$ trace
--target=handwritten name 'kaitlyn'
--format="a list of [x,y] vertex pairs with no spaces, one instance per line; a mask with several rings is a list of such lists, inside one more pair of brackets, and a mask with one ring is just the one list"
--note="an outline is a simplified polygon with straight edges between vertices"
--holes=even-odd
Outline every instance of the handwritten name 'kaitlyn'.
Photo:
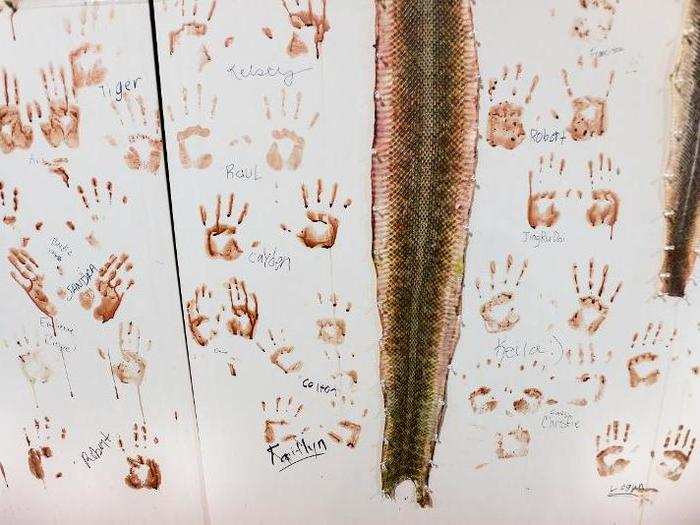
[[267,65],[256,65],[252,64],[248,65],[232,64],[227,68],[227,72],[231,74],[236,80],[243,80],[259,78],[280,78],[287,87],[291,87],[295,83],[296,75],[309,71],[313,68],[309,67],[297,70],[289,69],[284,69],[279,65],[275,64]]
[[315,442],[307,443],[304,437],[300,440],[295,440],[295,445],[286,451],[276,451],[281,446],[278,444],[272,444],[266,449],[270,456],[271,464],[276,467],[280,467],[279,473],[297,464],[308,459],[320,457],[325,454],[327,450],[327,446],[325,442],[322,438]]

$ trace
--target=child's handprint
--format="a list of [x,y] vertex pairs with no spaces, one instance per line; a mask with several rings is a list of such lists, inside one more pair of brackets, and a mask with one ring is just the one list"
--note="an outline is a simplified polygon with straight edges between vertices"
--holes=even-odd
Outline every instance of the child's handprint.
[[582,192],[570,189],[564,189],[561,184],[566,168],[566,159],[560,159],[555,169],[554,155],[552,154],[547,162],[544,156],[540,156],[539,165],[538,181],[541,186],[543,180],[547,180],[546,188],[535,191],[534,186],[535,176],[532,170],[528,173],[528,187],[529,191],[526,210],[528,223],[531,228],[535,229],[541,226],[551,228],[559,221],[561,213],[557,205],[559,200],[563,197],[582,197]]
[[[620,291],[623,283],[621,281],[607,300],[603,297],[605,292],[609,267],[607,264],[603,267],[600,284],[598,288],[594,290],[594,272],[595,264],[593,259],[590,259],[588,267],[588,293],[583,295],[585,292],[579,284],[578,265],[574,264],[572,269],[573,281],[576,293],[579,297],[578,300],[579,306],[577,310],[571,317],[568,322],[569,326],[575,330],[584,329],[591,335],[595,334],[607,317],[610,309],[617,295]],[[586,314],[592,312],[593,319],[585,320]]]
[[[505,271],[501,279],[496,280],[497,266],[496,261],[491,261],[489,268],[489,293],[491,297],[480,306],[480,313],[488,333],[496,333],[510,330],[519,322],[520,316],[512,306],[506,312],[503,306],[514,301],[516,297],[515,291],[522,281],[528,267],[528,260],[524,260],[516,279],[512,282],[511,277],[515,278],[515,273],[511,274],[514,262],[512,254],[508,254],[506,258]],[[482,283],[481,278],[476,278],[475,285],[481,300],[482,298]]]
[[[294,404],[293,397],[285,398],[279,396],[275,399],[274,406],[270,406],[264,401],[261,402],[262,411],[264,416],[263,438],[266,444],[280,443],[288,441],[292,441],[297,437],[297,433],[287,431],[282,434],[282,427],[293,425],[293,430],[298,431],[296,427],[300,426],[300,420],[297,420],[303,411],[303,404]],[[302,429],[299,434],[303,433],[306,429]]]
[[[145,423],[145,417],[141,393],[141,386],[145,377],[147,367],[147,363],[142,354],[141,335],[141,330],[130,321],[126,327],[121,322],[119,328],[119,345],[121,357],[120,362],[112,367],[112,371],[114,375],[121,383],[135,385],[137,392],[142,419]],[[142,350],[149,351],[151,347],[151,341],[147,340]]]
[[210,258],[228,261],[234,261],[244,253],[236,236],[238,232],[237,230],[245,220],[248,213],[249,207],[248,203],[244,204],[235,223],[231,219],[233,212],[235,195],[231,193],[228,198],[224,217],[227,222],[222,222],[221,195],[217,195],[215,210],[215,221],[213,225],[208,225],[208,216],[206,208],[201,204],[199,207],[201,222],[205,229],[205,251]]
[[[657,465],[657,471],[665,478],[671,481],[678,481],[684,472],[690,460],[696,441],[695,437],[690,438],[691,434],[691,430],[687,429],[684,434],[684,425],[679,425],[672,443],[671,440],[671,431],[668,432],[663,443],[663,452]],[[654,457],[654,451],[652,451],[652,457]]]
[[77,185],[77,192],[84,207],[93,222],[104,220],[107,216],[112,205],[118,202],[123,205],[127,204],[128,200],[126,196],[119,198],[115,196],[115,189],[112,181],[107,181],[104,185],[104,190],[101,190],[99,182],[96,177],[92,177],[90,188],[86,190],[81,185]]
[[567,130],[574,141],[579,141],[588,140],[594,137],[604,135],[607,130],[608,116],[608,99],[614,80],[615,74],[613,70],[609,73],[607,89],[604,97],[587,96],[579,97],[574,97],[574,93],[571,87],[568,70],[562,69],[562,76],[567,94],[571,100],[572,112],[571,122]]
[[[315,202],[309,200],[309,193],[305,184],[301,184],[301,194],[306,212],[306,217],[309,223],[296,235],[305,246],[312,249],[318,247],[327,248],[332,248],[336,241],[340,225],[340,221],[336,216],[331,214],[333,207],[336,203],[338,192],[338,184],[334,182],[328,202],[325,208],[322,203],[323,187],[323,181],[318,178],[316,188],[315,209],[309,209]],[[344,210],[350,206],[352,201],[348,198],[342,205]],[[286,226],[283,225],[283,229],[287,230]]]
[[16,186],[11,193],[11,198],[9,192],[6,199],[4,182],[0,180],[0,208],[2,208],[2,223],[10,227],[16,223],[19,210],[19,190]]
[[58,70],[58,79],[53,66],[49,65],[48,72],[42,69],[40,72],[49,110],[47,120],[40,125],[43,134],[50,146],[56,148],[64,143],[70,148],[77,148],[79,144],[79,130],[81,113],[80,109],[74,101],[75,97],[74,89],[68,87],[63,66]]
[[[295,171],[301,166],[306,145],[306,141],[299,129],[298,122],[302,100],[302,92],[297,92],[294,110],[290,115],[287,105],[287,91],[282,89],[280,101],[280,120],[271,131],[272,141],[266,155],[266,160],[269,167],[276,171],[288,170]],[[272,124],[273,118],[272,112],[268,98],[264,97],[265,114],[268,121]],[[308,130],[313,129],[320,115],[316,112],[311,118],[308,125]]]
[[53,370],[49,363],[40,339],[36,338],[33,342],[25,336],[17,340],[18,356],[22,372],[30,387],[36,407],[40,407],[39,406],[36,390],[36,384],[44,384],[48,382],[53,374]]
[[[190,110],[188,104],[188,90],[183,87],[181,96],[183,116],[183,119],[192,121],[191,125],[185,126],[178,131],[176,136],[180,163],[183,168],[203,170],[211,166],[213,159],[212,153],[206,152],[200,155],[193,161],[189,146],[191,140],[196,137],[200,138],[205,143],[207,143],[211,134],[211,129],[202,125],[205,120],[214,118],[218,102],[218,97],[213,96],[210,101],[210,109],[205,112],[202,103],[202,86],[199,82],[196,87],[197,102],[196,109],[197,114],[190,116]],[[171,106],[167,107],[170,120],[175,122]]]
[[[130,170],[157,173],[161,165],[163,153],[163,145],[161,136],[160,115],[157,109],[150,111],[141,95],[132,96],[125,94],[122,104],[118,105],[113,101],[109,104],[120,122],[122,142],[128,143],[128,147],[123,156],[125,164]],[[106,137],[108,143],[113,146],[118,146],[120,141],[110,135]],[[131,123],[126,123],[119,108],[125,106]]]
[[33,144],[33,134],[32,123],[35,109],[31,104],[26,104],[26,115],[29,122],[28,124],[23,121],[21,111],[21,105],[20,90],[17,78],[10,75],[3,68],[0,80],[3,91],[3,97],[0,101],[0,151],[6,155],[17,149],[27,149]]
[[[267,349],[259,343],[257,343],[258,347],[266,353],[270,355],[270,362],[281,370],[285,374],[296,372],[302,369],[304,363],[298,360],[294,362],[294,358],[290,358],[291,354],[295,353],[295,346],[286,342],[283,330],[275,337],[272,330],[268,330],[268,336],[272,345],[272,349]],[[287,365],[284,361],[291,361]]]
[[[586,212],[586,216],[589,224],[593,227],[604,225],[610,228],[610,239],[612,239],[614,227],[618,219],[620,204],[620,199],[617,193],[610,188],[613,174],[619,176],[621,168],[617,167],[614,171],[612,160],[601,153],[598,157],[598,163],[594,166],[594,161],[588,161],[588,169],[591,187],[591,195],[593,202]],[[603,188],[599,187],[601,183],[605,185]]]
[[[176,0],[173,5],[180,6],[180,10],[179,26],[169,32],[169,52],[172,56],[176,51],[181,42],[181,37],[184,35],[199,39],[206,35],[208,29],[208,25],[213,18],[216,8],[217,0],[211,0],[207,11],[200,11],[198,0]],[[169,0],[165,0],[163,5],[167,10],[167,4]]]
[[[334,345],[339,345],[343,343],[346,335],[346,323],[345,319],[337,316],[337,309],[339,302],[337,294],[333,293],[329,298],[332,316],[328,318],[317,319],[316,323],[318,330],[318,339],[327,344]],[[353,306],[348,302],[343,310],[348,314]],[[323,304],[323,297],[320,292],[317,295],[319,305]]]
[[[658,380],[661,374],[659,368],[653,364],[661,357],[667,356],[669,350],[674,341],[678,330],[674,330],[665,342],[661,334],[663,326],[660,322],[655,328],[653,323],[649,323],[641,340],[638,331],[633,335],[630,350],[637,353],[627,361],[627,368],[629,376],[630,387],[635,388],[641,385],[650,386],[654,385]],[[646,373],[642,372],[645,368]]]
[[205,347],[218,333],[218,328],[221,321],[221,312],[218,306],[204,313],[202,311],[206,303],[211,304],[213,297],[213,293],[205,283],[195,289],[194,297],[187,302],[186,306],[188,326],[195,341],[198,345]]
[[612,29],[613,22],[619,0],[578,0],[582,15],[574,19],[571,30],[571,35],[585,41],[600,41],[606,39]]
[[[504,99],[492,106],[489,110],[488,115],[487,142],[493,147],[502,147],[509,150],[514,149],[521,144],[526,135],[522,120],[523,116],[523,107],[513,101],[517,95],[517,87],[521,80],[523,69],[521,64],[516,65],[513,82],[509,83],[507,92],[497,97],[499,99]],[[490,78],[488,92],[490,102],[494,102],[498,90],[499,82],[508,83],[510,72],[506,65],[500,78]],[[532,80],[528,94],[524,98],[525,105],[529,104],[533,93],[539,82],[539,76],[535,75]]]
[[229,316],[226,321],[227,327],[230,333],[235,336],[239,336],[248,339],[253,339],[258,321],[259,313],[259,309],[257,296],[254,292],[249,295],[244,281],[232,277],[227,283],[228,292],[230,301],[230,309],[225,313]]
[[529,446],[531,438],[529,431],[525,428],[519,426],[515,429],[510,431],[504,435],[499,432],[496,436],[496,456],[502,460],[512,459],[527,456],[529,452]]
[[[125,484],[130,488],[136,490],[146,489],[153,490],[158,490],[162,482],[162,475],[159,463],[153,458],[145,457],[140,452],[125,456],[128,469],[128,473],[124,478]],[[147,448],[148,442],[147,429],[145,423],[140,426],[136,423],[133,424],[133,433],[134,447],[140,449]],[[118,444],[122,451],[126,454],[122,438],[118,438]],[[157,436],[153,442],[158,443]]]
[[[107,68],[102,65],[102,47],[100,43],[84,42],[69,52],[69,60],[72,76],[72,85],[76,92],[85,87],[98,85],[105,81],[107,74]],[[91,40],[98,38],[106,29],[102,26],[98,28],[100,14],[106,7],[95,4],[89,8],[85,7],[81,8],[77,22],[80,27],[79,36],[84,37],[89,36]],[[73,35],[73,21],[67,17],[64,21],[64,31],[69,35]],[[107,24],[111,23],[115,14],[114,6],[108,6],[109,12],[107,16]],[[76,35],[79,33],[76,26]]]
[[621,432],[619,420],[615,420],[607,426],[605,438],[605,442],[601,444],[601,435],[596,435],[596,466],[598,474],[602,477],[615,475],[625,470],[631,461],[623,457],[619,457],[611,463],[607,460],[609,456],[617,456],[625,452],[630,431],[630,423],[625,424],[624,432]]
[[[302,30],[306,28],[313,28],[314,32],[313,37],[316,53],[316,58],[320,58],[320,47],[325,38],[325,33],[330,30],[330,25],[327,18],[327,0],[320,0],[321,4],[321,12],[316,14],[313,0],[307,0],[307,9],[300,8],[300,0],[293,0],[298,10],[294,11],[290,10],[287,0],[282,0],[282,3],[288,15],[291,26],[298,30]],[[308,53],[308,48],[302,39],[293,31],[290,42],[287,47],[287,52],[290,57],[294,58]],[[289,0],[290,5],[292,0]]]
[[349,448],[354,449],[357,447],[361,434],[362,428],[361,421],[368,413],[367,409],[361,409],[350,399],[346,395],[342,395],[338,404],[334,399],[331,403],[331,405],[341,410],[341,416],[335,423],[332,429],[327,431],[327,435],[336,443],[343,444]]
[[46,315],[52,318],[56,316],[57,310],[43,289],[44,283],[44,275],[39,273],[39,266],[35,259],[25,250],[21,248],[11,248],[9,251],[8,260],[17,272],[11,270],[10,275],[20,286],[39,310]]
[[126,275],[134,268],[129,259],[129,255],[123,253],[118,257],[113,253],[99,270],[96,282],[96,287],[101,297],[100,303],[95,309],[93,313],[95,319],[103,323],[110,321],[113,318],[121,304],[126,293],[134,284],[134,280],[130,279],[125,282]]
[[[50,459],[54,457],[54,451],[52,447],[50,419],[45,416],[40,420],[34,418],[33,425],[36,435],[36,439],[40,442],[35,448],[33,445],[26,428],[24,428],[25,438],[28,447],[27,458],[28,467],[31,474],[45,485],[46,483],[46,471],[44,461],[46,459]],[[61,440],[65,439],[67,433],[65,428],[62,428],[60,436]],[[63,476],[62,472],[56,472],[53,476],[57,479]]]

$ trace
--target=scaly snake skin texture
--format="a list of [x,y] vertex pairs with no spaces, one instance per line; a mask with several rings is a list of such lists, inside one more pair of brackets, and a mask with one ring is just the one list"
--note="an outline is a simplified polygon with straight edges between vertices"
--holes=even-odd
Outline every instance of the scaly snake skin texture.
[[384,442],[382,452],[382,490],[391,498],[398,484],[409,479],[415,485],[417,502],[424,507],[432,504],[428,483],[432,459],[445,408],[447,373],[458,340],[468,223],[475,184],[476,150],[478,118],[479,77],[471,8],[467,0],[376,0],[377,14],[376,125],[372,174],[373,196],[373,252],[377,275],[379,313],[383,331],[380,343],[380,362],[385,412]]
[[700,197],[700,147],[698,129],[700,122],[700,0],[687,0],[684,14],[681,41],[677,65],[671,78],[672,104],[672,126],[668,152],[666,203],[667,229],[666,246],[662,271],[662,291],[672,296],[683,297],[688,279],[692,273],[696,255],[695,251],[700,237],[700,222],[698,218],[698,201]]

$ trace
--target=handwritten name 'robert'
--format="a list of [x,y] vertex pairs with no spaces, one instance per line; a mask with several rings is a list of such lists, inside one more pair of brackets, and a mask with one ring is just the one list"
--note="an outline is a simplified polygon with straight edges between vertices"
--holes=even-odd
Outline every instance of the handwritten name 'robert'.
[[111,446],[111,436],[101,431],[100,433],[101,437],[95,446],[96,447],[90,446],[88,450],[81,453],[81,457],[87,467],[92,469],[91,462],[95,462],[103,456],[105,450]]
[[288,87],[292,86],[296,79],[296,75],[309,71],[313,68],[309,67],[297,70],[289,69],[284,69],[279,65],[275,64],[267,65],[244,65],[232,64],[227,68],[227,72],[231,74],[236,80],[242,80],[260,78],[281,78],[283,83]]

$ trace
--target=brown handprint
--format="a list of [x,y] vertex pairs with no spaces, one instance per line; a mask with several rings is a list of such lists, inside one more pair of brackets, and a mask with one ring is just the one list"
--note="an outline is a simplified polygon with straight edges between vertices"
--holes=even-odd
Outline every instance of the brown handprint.
[[[654,367],[654,364],[660,356],[660,350],[667,354],[677,335],[677,330],[674,330],[665,342],[663,349],[654,350],[663,343],[661,334],[663,327],[662,323],[658,323],[655,328],[653,323],[649,323],[641,340],[638,331],[633,335],[630,349],[635,352],[639,352],[628,360],[627,365],[630,385],[633,389],[641,385],[652,386],[657,382],[661,374],[658,366]],[[648,364],[653,367],[646,373],[640,372],[640,368],[645,368]]]
[[[53,458],[54,454],[51,441],[51,421],[46,415],[40,420],[34,418],[33,425],[36,434],[36,438],[41,444],[35,447],[33,445],[26,428],[24,428],[25,438],[28,447],[27,458],[28,469],[32,475],[46,486],[46,472],[44,460]],[[60,438],[62,440],[66,438],[67,432],[65,428],[61,429]],[[56,472],[53,477],[57,479],[63,476],[62,472]]]
[[[294,345],[287,343],[285,339],[284,332],[280,331],[278,337],[275,337],[272,330],[268,330],[268,336],[273,346],[272,349],[267,349],[259,343],[256,343],[261,350],[270,355],[270,362],[281,370],[285,374],[296,372],[302,369],[303,365],[303,361],[294,361],[288,357],[296,351]],[[292,360],[290,364],[283,362]]]
[[[619,283],[613,292],[606,301],[603,296],[605,292],[609,267],[607,264],[603,267],[600,286],[594,291],[594,272],[595,264],[593,259],[590,259],[588,267],[588,294],[584,295],[585,291],[581,287],[579,282],[578,265],[574,264],[572,269],[573,281],[578,298],[579,308],[571,317],[568,322],[569,326],[575,330],[584,329],[591,335],[595,334],[608,316],[610,308],[622,287],[622,282]],[[585,318],[586,314],[592,312],[593,319],[588,322]]]
[[[690,438],[691,434],[691,430],[687,429],[684,434],[684,425],[679,425],[676,432],[675,439],[671,443],[671,435],[672,431],[667,432],[663,445],[663,453],[656,467],[658,472],[665,478],[671,481],[678,481],[684,472],[689,462],[696,443],[696,437]],[[654,451],[652,451],[652,457],[654,457]]]
[[[119,328],[119,344],[121,359],[119,363],[112,366],[112,371],[114,375],[121,383],[135,385],[137,393],[142,420],[145,424],[145,416],[141,392],[141,386],[145,377],[147,367],[147,363],[142,354],[140,329],[130,321],[126,327],[121,322]],[[147,340],[144,346],[144,350],[149,351],[151,347],[151,341]]]
[[588,161],[588,169],[591,187],[591,195],[593,202],[586,212],[587,221],[593,227],[604,225],[610,227],[610,239],[613,239],[614,227],[618,219],[620,204],[620,199],[617,193],[608,187],[604,188],[596,187],[596,178],[599,184],[603,181],[607,187],[612,183],[612,174],[620,176],[620,169],[618,166],[614,171],[612,161],[610,157],[606,157],[601,153],[598,157],[598,162],[594,168],[594,161]]
[[[89,42],[84,42],[69,53],[69,60],[72,76],[72,85],[76,92],[85,87],[102,84],[107,76],[107,69],[103,66],[101,57],[102,51],[102,45]],[[80,29],[79,33],[81,37],[86,37],[86,32],[93,38],[102,32],[104,28],[97,28],[98,21],[101,10],[107,8],[96,4],[90,8],[84,7],[80,9],[78,22]],[[69,35],[73,35],[73,22],[69,19],[64,19],[64,30]],[[114,6],[109,6],[108,23],[114,19]]]
[[186,305],[188,326],[193,337],[198,345],[205,347],[218,333],[218,328],[221,321],[221,312],[217,311],[210,316],[202,313],[201,309],[204,303],[213,300],[213,293],[205,283],[195,289],[194,297],[188,301]]
[[26,379],[30,387],[36,408],[39,408],[38,398],[36,392],[36,384],[46,384],[51,378],[54,372],[46,358],[43,345],[39,339],[31,341],[25,336],[17,341],[17,349],[19,353],[18,357],[22,373]]
[[[298,122],[302,103],[302,94],[297,92],[294,110],[290,113],[287,107],[287,91],[282,88],[280,100],[280,120],[271,131],[272,141],[266,155],[266,160],[269,167],[276,171],[288,170],[295,171],[301,166],[306,145],[306,141],[299,128]],[[263,97],[266,119],[272,124],[273,116],[268,96]],[[320,115],[316,112],[311,118],[308,125],[308,130],[313,129]]]
[[[189,92],[186,88],[182,87],[181,98],[182,104],[183,118],[187,119],[194,118],[192,125],[186,126],[181,129],[177,132],[176,137],[178,144],[178,153],[181,166],[186,169],[195,169],[202,170],[208,168],[213,163],[213,155],[208,152],[201,154],[193,161],[188,145],[191,140],[196,137],[202,139],[206,144],[211,134],[211,129],[200,124],[207,119],[213,119],[216,113],[218,101],[218,97],[213,96],[210,101],[210,109],[205,114],[202,99],[202,86],[199,82],[196,87],[197,102],[196,106],[197,114],[190,117],[190,109],[188,103]],[[167,109],[171,121],[175,122],[172,109],[169,105]]]
[[63,66],[58,70],[58,79],[52,64],[50,64],[48,70],[40,70],[43,85],[49,109],[47,120],[40,125],[43,134],[50,146],[56,148],[65,143],[68,148],[77,148],[79,144],[79,132],[81,112],[79,107],[74,102],[75,92],[72,87],[68,87]]
[[[296,433],[287,433],[283,436],[278,433],[280,428],[293,424],[296,426],[300,425],[297,419],[303,412],[303,404],[294,405],[293,397],[286,398],[278,396],[275,400],[273,414],[271,405],[269,409],[265,401],[261,402],[262,411],[265,417],[264,422],[263,435],[265,444],[281,443],[288,441],[292,441],[297,437]],[[307,429],[303,429],[298,433],[302,433]]]
[[[215,211],[215,221],[212,226],[208,226],[208,215],[205,207],[201,204],[199,207],[201,222],[205,229],[205,251],[210,258],[228,261],[234,261],[244,253],[236,237],[237,230],[245,220],[248,213],[249,207],[248,203],[244,204],[236,222],[235,223],[225,222],[221,222],[222,215],[221,202],[221,195],[217,195]],[[235,197],[232,192],[229,196],[224,218],[230,220],[233,212],[234,202]]]
[[531,438],[529,431],[522,427],[518,426],[517,428],[508,432],[505,436],[500,433],[496,434],[496,454],[498,458],[504,460],[528,456],[529,450],[529,446]]
[[20,106],[21,106],[20,89],[16,76],[10,76],[3,68],[0,81],[3,91],[3,98],[0,102],[0,151],[6,155],[17,149],[27,149],[33,144],[33,132],[32,125],[35,109],[40,116],[40,110],[28,103],[25,108],[28,124],[23,121]]
[[[127,455],[121,436],[118,439],[118,445],[126,455],[126,461],[128,468],[128,473],[124,478],[125,484],[130,488],[136,490],[146,489],[153,490],[158,490],[162,482],[162,475],[160,466],[156,460],[152,458],[146,457],[139,452],[131,455]],[[143,449],[148,447],[148,438],[147,429],[145,423],[140,426],[134,422],[132,432],[135,448]],[[153,437],[154,444],[158,444],[158,437]]]
[[17,216],[19,209],[19,189],[16,187],[12,190],[10,199],[9,193],[6,200],[4,181],[0,181],[0,208],[4,209],[2,220],[3,224],[10,226],[14,225],[17,220]]
[[[331,190],[331,194],[327,206],[327,210],[318,208],[322,208],[323,182],[318,178],[316,186],[316,209],[310,209],[309,197],[308,190],[305,184],[301,184],[301,192],[302,198],[306,212],[306,217],[309,222],[297,235],[297,236],[305,246],[312,249],[318,247],[326,248],[327,249],[333,247],[336,241],[340,224],[339,219],[331,213],[336,202],[338,191],[338,184],[334,183]],[[343,204],[343,211],[351,205],[352,201],[348,198]],[[283,224],[283,229],[287,229]]]
[[630,432],[630,424],[626,423],[623,434],[620,431],[620,422],[616,420],[607,425],[605,438],[605,442],[601,444],[601,435],[596,435],[596,468],[598,473],[601,477],[605,477],[617,474],[625,470],[631,461],[623,457],[616,458],[612,463],[608,462],[608,457],[622,454],[625,450]]
[[124,253],[117,257],[113,253],[99,270],[96,282],[96,287],[101,297],[101,302],[95,309],[93,313],[95,319],[104,323],[108,322],[113,318],[121,304],[126,293],[134,284],[133,278],[125,282],[121,276],[130,272],[134,268],[129,259],[129,255]]
[[35,259],[25,250],[21,248],[11,248],[9,251],[8,260],[17,272],[11,270],[10,275],[22,288],[27,294],[31,300],[40,311],[49,317],[53,319],[57,313],[57,309],[46,294],[43,288],[44,284],[44,275],[39,273],[39,266]]
[[[492,147],[501,147],[511,150],[519,146],[526,137],[524,126],[522,121],[523,113],[523,107],[512,101],[517,95],[517,86],[521,79],[523,70],[522,64],[517,64],[515,69],[514,78],[505,94],[498,96],[499,100],[505,98],[491,107],[488,112],[487,141]],[[510,72],[508,67],[504,66],[501,78],[490,78],[488,92],[490,101],[494,102],[500,82],[506,83],[509,79]],[[532,80],[528,94],[524,99],[525,106],[531,102],[532,95],[539,82],[539,76],[535,75]]]
[[[503,310],[503,306],[513,301],[516,296],[515,292],[521,283],[528,268],[528,259],[524,260],[514,283],[510,281],[516,275],[510,273],[513,268],[514,258],[509,253],[506,259],[505,272],[502,279],[496,280],[497,266],[496,261],[491,261],[489,268],[489,292],[492,296],[480,306],[480,314],[484,322],[487,332],[492,333],[504,332],[513,328],[520,321],[520,316],[512,306],[504,313],[497,314],[496,310]],[[480,299],[483,299],[481,292],[482,288],[481,278],[476,278],[475,285]]]
[[492,412],[498,407],[498,401],[494,396],[490,387],[486,386],[480,386],[471,392],[468,397],[472,411],[476,414],[483,414]]
[[[200,38],[207,34],[208,25],[213,18],[216,8],[217,0],[210,0],[208,11],[199,12],[198,0],[193,0],[187,8],[185,0],[178,0],[174,5],[180,5],[180,26],[169,32],[169,54],[173,56],[180,44],[181,37],[184,35],[196,38]],[[167,11],[167,1],[163,5]]]
[[585,96],[581,97],[575,97],[571,87],[568,70],[562,69],[562,76],[566,91],[571,100],[572,112],[571,122],[567,130],[574,141],[579,141],[588,140],[594,137],[604,135],[607,130],[608,116],[608,99],[614,80],[615,74],[614,70],[609,73],[607,90],[604,97]]
[[557,206],[558,200],[562,197],[568,198],[572,197],[582,199],[582,191],[563,188],[561,182],[566,170],[566,159],[560,159],[556,164],[552,153],[548,158],[540,155],[538,177],[540,185],[546,179],[547,190],[534,191],[534,173],[530,171],[528,177],[528,185],[529,191],[526,210],[528,223],[531,228],[535,229],[541,226],[551,228],[559,221],[561,213]]
[[571,30],[572,36],[585,41],[600,41],[606,39],[612,29],[614,17],[616,12],[616,5],[620,0],[578,0],[579,6],[583,15],[574,19]]
[[242,337],[248,339],[253,339],[258,320],[259,312],[258,300],[255,293],[248,294],[244,281],[232,277],[227,284],[230,302],[230,311],[226,312],[232,316],[226,321],[229,332],[233,335]]
[[[327,0],[320,0],[321,4],[321,14],[315,12],[313,0],[307,0],[307,9],[303,10],[300,6],[300,0],[294,0],[298,10],[291,11],[286,0],[281,1],[288,15],[290,23],[293,28],[300,30],[307,28],[314,28],[314,41],[316,53],[316,58],[320,58],[320,47],[324,40],[326,32],[330,31],[330,25],[327,18]],[[308,49],[306,45],[294,31],[287,49],[288,55],[293,58],[307,53]]]
[[[122,138],[121,142],[109,134],[106,138],[108,143],[113,146],[117,146],[122,142],[128,143],[128,147],[123,157],[125,165],[131,170],[147,172],[155,174],[160,169],[163,153],[163,145],[161,136],[160,115],[157,109],[150,111],[141,95],[133,96],[127,93],[124,97],[122,105],[112,101],[110,105],[120,123]],[[125,122],[122,112],[119,108],[126,106],[131,124]]]
[[[318,330],[317,338],[327,344],[336,346],[343,344],[346,334],[346,323],[345,319],[341,318],[336,315],[339,300],[337,295],[334,293],[329,296],[332,316],[324,318],[318,319],[316,323]],[[353,306],[348,302],[343,310],[348,314]],[[317,295],[319,304],[323,304],[323,297],[320,291]]]
[[79,184],[76,189],[78,195],[85,209],[90,215],[92,221],[97,222],[106,218],[107,214],[113,203],[120,202],[123,206],[129,202],[126,196],[119,198],[115,196],[115,189],[112,181],[107,181],[104,185],[104,190],[100,189],[99,179],[92,176],[89,189],[85,189]]

